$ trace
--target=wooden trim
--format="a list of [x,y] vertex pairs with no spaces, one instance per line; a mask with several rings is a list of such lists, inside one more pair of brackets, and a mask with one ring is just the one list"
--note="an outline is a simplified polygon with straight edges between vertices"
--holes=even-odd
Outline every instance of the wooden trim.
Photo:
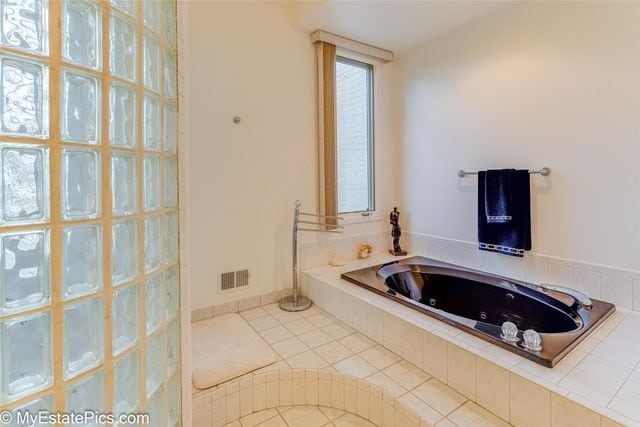
[[332,44],[340,48],[347,50],[379,60],[383,62],[391,62],[393,59],[393,52],[385,49],[380,48],[344,37],[321,30],[317,30],[310,35],[311,40],[313,43],[320,42],[327,44]]

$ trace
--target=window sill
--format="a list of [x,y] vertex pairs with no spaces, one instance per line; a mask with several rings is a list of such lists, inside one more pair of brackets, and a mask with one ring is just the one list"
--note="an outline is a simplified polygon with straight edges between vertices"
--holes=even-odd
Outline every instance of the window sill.
[[370,215],[364,216],[360,213],[356,213],[338,214],[345,219],[338,222],[343,225],[361,224],[366,223],[377,222],[381,221],[381,217],[379,213],[373,210]]

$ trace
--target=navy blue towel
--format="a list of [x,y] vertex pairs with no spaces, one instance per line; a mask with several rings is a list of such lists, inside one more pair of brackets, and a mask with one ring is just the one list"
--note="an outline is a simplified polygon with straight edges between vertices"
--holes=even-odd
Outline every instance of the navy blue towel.
[[515,169],[504,169],[502,170],[487,170],[485,174],[485,212],[488,223],[508,223],[513,219],[512,212],[513,207],[512,202],[512,187],[514,179],[514,175]]
[[[522,257],[526,251],[531,249],[530,177],[528,170],[504,170],[502,171],[482,171],[478,173],[478,233],[479,249],[513,256]],[[501,221],[489,220],[488,215],[510,217]],[[488,202],[493,206],[487,206]]]

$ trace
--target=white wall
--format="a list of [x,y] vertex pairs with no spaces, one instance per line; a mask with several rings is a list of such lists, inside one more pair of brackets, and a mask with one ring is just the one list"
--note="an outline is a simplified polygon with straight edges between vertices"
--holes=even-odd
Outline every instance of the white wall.
[[455,176],[458,169],[472,170],[509,167],[526,168],[552,167],[550,178],[533,177],[533,250],[537,253],[624,268],[640,270],[640,2],[527,2],[413,50],[397,60],[395,66],[397,125],[401,171],[402,205],[408,221],[406,229],[414,232],[467,241],[476,241],[476,178]]
[[[192,310],[289,287],[291,283],[290,262],[291,221],[294,199],[302,199],[306,210],[315,211],[317,198],[316,110],[315,86],[315,53],[307,32],[295,28],[289,4],[285,2],[213,2],[194,1],[186,3],[187,21],[184,34],[188,53],[184,74],[188,83],[185,95],[187,110],[188,199],[186,208],[189,226],[188,266],[192,291]],[[245,268],[251,271],[250,288],[219,294],[219,273]],[[382,167],[379,173],[382,204],[386,211],[390,203],[392,168]],[[386,225],[383,220],[369,224],[350,226],[346,233],[366,232]],[[390,104],[387,87],[381,86],[380,91],[382,117],[389,117]],[[391,132],[384,124],[376,127],[378,141],[388,140]],[[388,160],[391,156],[380,142],[379,155]],[[242,117],[241,125],[232,124],[235,115]],[[302,241],[316,238],[306,235]],[[379,69],[381,77],[387,71]]]

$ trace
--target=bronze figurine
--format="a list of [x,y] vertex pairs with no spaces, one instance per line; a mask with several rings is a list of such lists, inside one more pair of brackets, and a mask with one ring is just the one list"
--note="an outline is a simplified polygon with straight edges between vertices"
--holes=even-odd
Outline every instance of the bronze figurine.
[[392,226],[391,234],[393,238],[393,250],[389,250],[390,254],[397,256],[402,256],[407,255],[407,251],[403,250],[400,245],[401,228],[398,221],[400,214],[396,206],[390,214],[390,223]]

